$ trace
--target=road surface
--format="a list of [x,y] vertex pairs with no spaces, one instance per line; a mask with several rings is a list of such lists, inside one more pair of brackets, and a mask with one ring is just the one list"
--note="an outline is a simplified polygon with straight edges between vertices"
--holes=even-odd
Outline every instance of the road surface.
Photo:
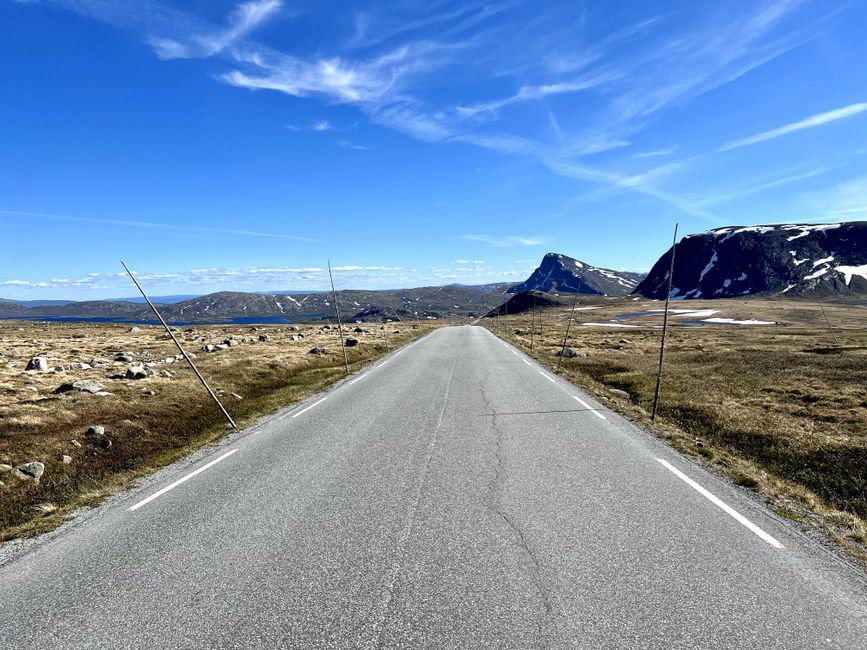
[[867,591],[862,580],[834,556],[740,490],[707,473],[478,326],[440,329],[330,390],[159,473],[0,567],[0,648],[342,648],[574,648],[863,648],[867,633]]

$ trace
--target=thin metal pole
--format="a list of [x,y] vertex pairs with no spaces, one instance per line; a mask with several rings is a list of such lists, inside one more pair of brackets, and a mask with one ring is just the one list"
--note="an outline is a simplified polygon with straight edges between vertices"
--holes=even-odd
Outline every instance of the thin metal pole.
[[149,306],[163,326],[204,387],[228,421],[232,428],[237,428],[235,423],[218,398],[199,371],[170,328],[164,320],[139,283],[124,261],[121,259],[121,263],[139,290]]
[[557,368],[560,369],[565,351],[571,324],[574,318],[574,313],[577,306],[578,302],[579,293],[576,291],[575,297],[571,311],[569,319],[564,337],[563,344],[560,356],[558,362]]
[[536,303],[536,295],[534,292],[533,297],[533,306],[531,314],[531,351],[535,350],[534,349],[535,329]]
[[669,305],[673,283],[673,277],[675,260],[676,242],[677,232],[679,223],[675,225],[673,241],[672,247],[668,283],[664,313],[663,329],[661,340],[658,373],[656,383],[651,420],[655,421],[656,416],[661,383],[661,378],[663,370],[664,354],[664,348],[667,329],[667,325]]
[[337,297],[334,284],[332,272],[330,264],[330,258],[327,261],[332,291],[332,295],[335,307],[336,314],[338,322],[338,328],[345,365],[345,373],[349,375],[349,367],[347,354],[342,330],[342,326]]

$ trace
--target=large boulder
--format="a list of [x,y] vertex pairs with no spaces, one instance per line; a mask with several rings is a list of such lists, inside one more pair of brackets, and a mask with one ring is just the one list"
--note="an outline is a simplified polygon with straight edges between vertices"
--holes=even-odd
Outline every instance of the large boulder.
[[48,362],[46,358],[41,356],[38,356],[31,359],[28,363],[25,370],[30,371],[30,370],[42,372],[47,372],[49,369]]
[[87,392],[93,394],[98,394],[104,392],[104,386],[93,380],[80,380],[75,382],[63,384],[53,391],[58,394],[75,391],[82,392]]
[[348,347],[352,347],[357,346],[359,342],[357,338],[350,337],[345,340],[345,346]]
[[319,355],[323,355],[328,354],[328,350],[326,348],[320,347],[316,347],[312,348],[309,352],[311,354]]

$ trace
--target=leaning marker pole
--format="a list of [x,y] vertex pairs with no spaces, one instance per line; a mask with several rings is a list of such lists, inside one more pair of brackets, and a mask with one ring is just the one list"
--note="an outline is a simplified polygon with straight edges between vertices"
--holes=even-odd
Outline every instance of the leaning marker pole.
[[332,288],[332,296],[334,301],[336,314],[338,322],[338,328],[345,365],[345,373],[349,375],[349,367],[347,354],[342,329],[342,325],[336,293],[329,259],[327,260],[330,280]]
[[567,326],[560,355],[558,362],[557,368],[560,369],[565,351],[566,347],[571,324],[574,319],[574,314],[576,307],[578,303],[578,298],[579,294],[577,290],[576,291],[575,297],[568,322]]
[[122,259],[121,261],[122,265],[139,290],[149,306],[163,326],[204,387],[228,421],[231,428],[236,428],[236,424],[221,403],[193,362],[191,358],[186,352],[170,328],[166,323],[133,274]]
[[664,313],[663,329],[662,333],[660,350],[658,374],[657,377],[651,419],[655,421],[659,396],[660,392],[661,379],[663,368],[665,336],[666,338],[668,313],[669,305],[673,283],[673,277],[675,258],[676,240],[678,224],[676,224],[674,232],[673,243],[671,251],[671,256],[668,283]]

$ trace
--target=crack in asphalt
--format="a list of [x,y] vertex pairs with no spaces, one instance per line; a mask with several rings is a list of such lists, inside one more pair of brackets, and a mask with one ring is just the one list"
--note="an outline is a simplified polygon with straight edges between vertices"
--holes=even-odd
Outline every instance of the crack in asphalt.
[[484,375],[479,386],[484,406],[491,409],[492,427],[494,434],[494,456],[496,460],[493,477],[488,485],[488,491],[489,501],[482,501],[486,507],[502,519],[515,536],[517,545],[530,560],[531,570],[529,571],[531,579],[539,595],[542,612],[537,621],[537,630],[541,647],[548,647],[549,643],[545,629],[546,623],[553,613],[553,606],[542,576],[542,568],[538,558],[530,546],[524,533],[514,520],[506,513],[499,502],[498,494],[502,491],[505,469],[502,445],[502,433],[499,426],[498,417],[503,414],[498,413],[493,409],[490,398],[485,389],[485,382],[489,379],[490,371],[485,367]]
[[410,535],[415,527],[419,508],[424,492],[432,461],[433,452],[438,440],[438,436],[442,423],[448,401],[449,392],[454,376],[457,360],[455,358],[446,385],[442,406],[434,429],[429,442],[412,503],[407,513],[406,520],[397,545],[398,551],[388,574],[388,580],[382,589],[379,601],[371,610],[374,620],[367,633],[362,632],[359,639],[359,646],[381,648],[392,601],[394,596],[399,575],[403,567],[403,560]]

